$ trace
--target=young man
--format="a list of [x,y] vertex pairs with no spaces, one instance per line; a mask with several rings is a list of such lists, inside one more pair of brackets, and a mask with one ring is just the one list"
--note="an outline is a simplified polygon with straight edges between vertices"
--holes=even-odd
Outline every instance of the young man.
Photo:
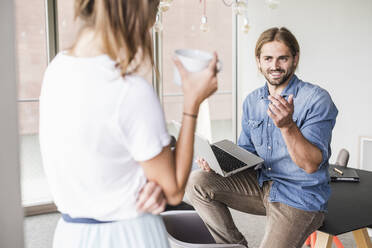
[[327,171],[332,131],[338,111],[327,91],[315,85],[301,81],[294,73],[299,61],[300,50],[297,40],[287,28],[272,28],[262,33],[257,42],[255,52],[258,68],[267,80],[266,84],[248,95],[243,103],[242,131],[238,141],[238,145],[258,155],[265,160],[264,165],[258,170],[246,170],[229,177],[223,177],[210,170],[207,162],[199,158],[198,163],[203,170],[196,171],[191,175],[187,188],[187,197],[203,219],[217,243],[238,243],[248,245],[246,240],[236,227],[229,212],[228,207],[248,213],[267,216],[267,225],[260,248],[301,248],[307,236],[321,226],[327,206],[327,202],[330,195],[329,176]]

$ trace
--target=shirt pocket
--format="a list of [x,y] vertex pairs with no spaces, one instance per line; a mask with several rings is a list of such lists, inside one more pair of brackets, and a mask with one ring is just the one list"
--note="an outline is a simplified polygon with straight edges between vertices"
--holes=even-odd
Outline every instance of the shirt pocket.
[[262,126],[263,120],[248,120],[248,124],[250,131],[251,139],[254,145],[257,146],[261,146],[263,142],[263,124]]

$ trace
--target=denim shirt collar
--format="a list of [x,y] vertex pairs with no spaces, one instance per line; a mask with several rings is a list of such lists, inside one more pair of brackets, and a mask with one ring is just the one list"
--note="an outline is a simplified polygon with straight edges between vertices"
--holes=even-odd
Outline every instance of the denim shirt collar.
[[[296,96],[298,91],[298,87],[297,86],[299,81],[298,77],[294,74],[291,78],[288,84],[282,92],[281,95],[282,97],[286,97],[292,94],[295,99]],[[264,88],[263,86],[260,96],[260,99],[267,99],[269,95],[269,91],[268,84],[266,81]]]

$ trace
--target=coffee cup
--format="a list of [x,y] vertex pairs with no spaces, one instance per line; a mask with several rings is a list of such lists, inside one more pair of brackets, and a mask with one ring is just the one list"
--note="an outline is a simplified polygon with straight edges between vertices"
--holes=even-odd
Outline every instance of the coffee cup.
[[[204,51],[191,49],[179,49],[175,50],[175,55],[181,62],[187,71],[192,72],[197,72],[201,71],[206,68],[212,60],[213,58],[213,54]],[[177,68],[175,66],[174,73],[174,83],[178,85],[181,85],[182,81],[181,80],[180,74]],[[222,69],[222,62],[218,60],[217,65],[217,70],[219,73]]]

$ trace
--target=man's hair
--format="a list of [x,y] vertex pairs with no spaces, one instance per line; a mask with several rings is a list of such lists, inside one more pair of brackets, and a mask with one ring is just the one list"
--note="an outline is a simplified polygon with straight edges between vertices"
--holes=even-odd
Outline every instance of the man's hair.
[[137,71],[144,60],[149,59],[153,67],[154,64],[152,50],[152,43],[150,29],[155,21],[159,0],[75,0],[75,19],[78,18],[82,20],[84,24],[83,28],[86,27],[91,27],[95,30],[97,35],[102,39],[104,53],[105,53],[112,59],[117,62],[123,76]]
[[285,44],[289,49],[293,57],[297,55],[299,55],[300,49],[299,45],[296,38],[295,37],[287,28],[283,27],[279,28],[275,27],[267,30],[262,33],[259,38],[256,44],[255,52],[255,56],[260,59],[261,51],[262,47],[267,43],[275,41],[281,42]]

